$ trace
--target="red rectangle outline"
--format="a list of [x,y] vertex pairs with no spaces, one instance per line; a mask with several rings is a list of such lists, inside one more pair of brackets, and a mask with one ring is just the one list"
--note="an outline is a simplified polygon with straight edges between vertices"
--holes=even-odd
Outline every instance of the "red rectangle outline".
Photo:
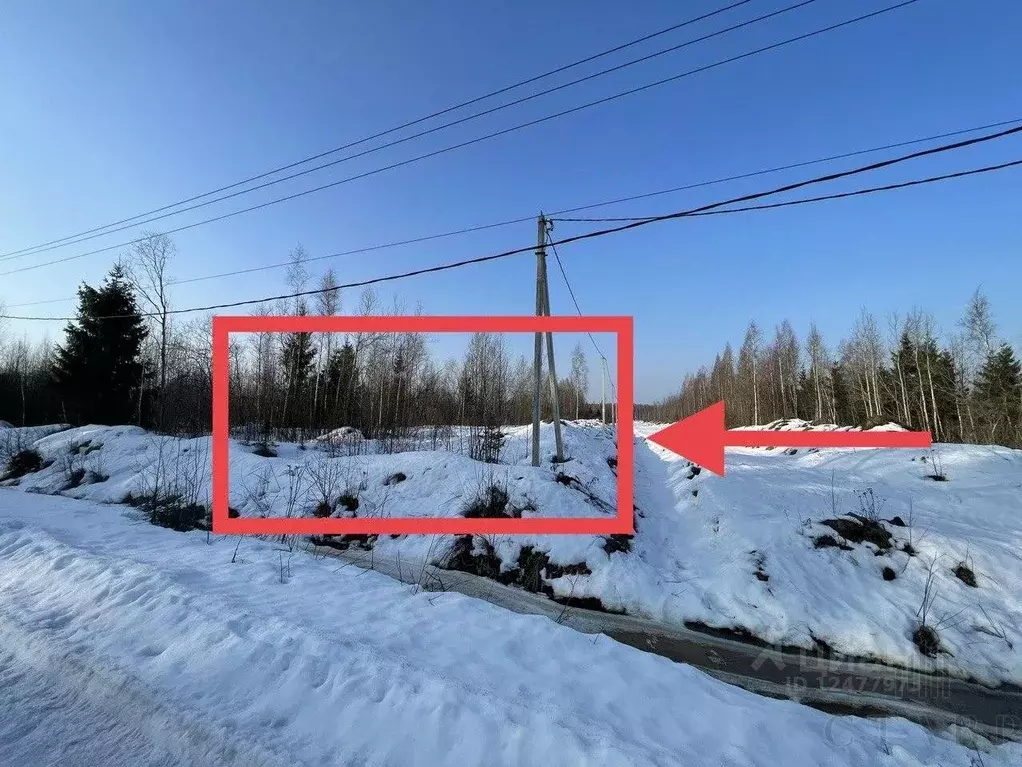
[[[632,534],[634,530],[633,484],[634,472],[633,431],[633,319],[629,316],[270,316],[214,316],[212,322],[213,359],[212,528],[216,534],[600,534]],[[445,332],[570,332],[615,333],[617,344],[618,421],[617,426],[617,514],[613,517],[503,519],[483,518],[325,518],[230,518],[229,513],[229,378],[228,337],[231,332]]]

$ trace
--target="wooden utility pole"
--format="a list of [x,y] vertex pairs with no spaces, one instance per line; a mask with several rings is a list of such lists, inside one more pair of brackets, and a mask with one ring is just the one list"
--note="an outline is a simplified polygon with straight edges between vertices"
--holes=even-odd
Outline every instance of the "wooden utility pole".
[[[542,347],[542,332],[536,331],[534,342],[533,416],[532,431],[532,466],[540,466],[540,433],[541,399]],[[535,304],[536,316],[541,316],[543,312],[542,284],[541,279],[545,257],[545,244],[546,224],[545,217],[540,213],[537,225],[537,270]]]
[[[542,373],[543,332],[536,332],[534,343],[533,420],[532,431],[532,466],[539,466],[541,462],[540,453],[540,436]],[[550,316],[550,309],[545,256],[545,243],[548,225],[547,218],[541,213],[537,222],[537,243],[536,316]],[[559,401],[552,334],[548,332],[546,341],[556,449],[556,461],[563,462],[563,447],[561,430]]]

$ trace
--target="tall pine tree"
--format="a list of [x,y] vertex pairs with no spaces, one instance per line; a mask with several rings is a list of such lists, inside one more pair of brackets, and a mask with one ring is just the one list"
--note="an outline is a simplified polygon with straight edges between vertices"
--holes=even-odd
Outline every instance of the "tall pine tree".
[[66,326],[64,344],[57,347],[53,369],[53,378],[67,419],[73,423],[125,424],[140,421],[144,374],[141,349],[148,332],[138,311],[135,295],[120,265],[116,265],[98,289],[83,283],[78,291],[77,319]]

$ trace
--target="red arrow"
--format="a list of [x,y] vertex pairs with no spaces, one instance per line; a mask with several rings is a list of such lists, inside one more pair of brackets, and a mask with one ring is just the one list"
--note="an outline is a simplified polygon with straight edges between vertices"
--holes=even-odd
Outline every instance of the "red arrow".
[[718,475],[725,475],[724,451],[726,446],[745,447],[762,447],[775,446],[821,448],[850,447],[894,448],[930,448],[932,441],[930,432],[816,431],[726,430],[725,425],[725,403],[721,401],[648,437],[653,442],[684,457]]

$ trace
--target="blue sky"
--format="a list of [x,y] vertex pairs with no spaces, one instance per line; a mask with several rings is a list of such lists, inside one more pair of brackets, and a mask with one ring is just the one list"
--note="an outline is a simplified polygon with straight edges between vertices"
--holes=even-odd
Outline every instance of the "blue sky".
[[[718,7],[725,2],[468,2],[290,3],[125,2],[9,2],[0,25],[0,251],[7,252],[141,212],[345,143]],[[686,184],[999,120],[1022,118],[1021,5],[1011,0],[922,0],[879,18],[525,130],[264,210],[174,235],[180,255],[171,273],[180,278],[281,261],[298,241],[314,256]],[[982,282],[1006,338],[1022,341],[1017,203],[1022,171],[1013,170],[941,185],[792,209],[675,221],[560,249],[584,312],[636,317],[636,391],[641,400],[666,394],[755,318],[768,329],[787,316],[802,334],[814,319],[833,346],[864,305],[879,314],[923,306],[950,330],[973,289]],[[498,114],[163,223],[169,228],[364,171],[707,63],[881,7],[887,3],[820,0],[806,8]],[[531,313],[533,306],[534,258],[526,256],[386,285],[379,292],[431,313]],[[456,238],[327,261],[344,282],[532,244],[536,225],[527,223]],[[72,296],[80,280],[98,281],[116,256],[113,252],[0,278],[0,301],[15,304]],[[1022,136],[825,188],[836,191],[1021,158]],[[598,215],[645,215],[698,205],[822,172],[820,166],[593,211]],[[283,270],[180,286],[173,295],[178,307],[283,293]],[[788,4],[777,0],[754,0],[744,7],[642,46],[646,53]],[[0,265],[22,266],[125,241],[131,231]],[[552,262],[552,304],[556,314],[574,310]],[[61,315],[74,309],[72,301],[15,309],[20,313]],[[638,55],[635,49],[576,71],[580,74]],[[41,338],[47,325],[18,323],[13,330]],[[583,232],[589,225],[563,223],[557,236]]]

